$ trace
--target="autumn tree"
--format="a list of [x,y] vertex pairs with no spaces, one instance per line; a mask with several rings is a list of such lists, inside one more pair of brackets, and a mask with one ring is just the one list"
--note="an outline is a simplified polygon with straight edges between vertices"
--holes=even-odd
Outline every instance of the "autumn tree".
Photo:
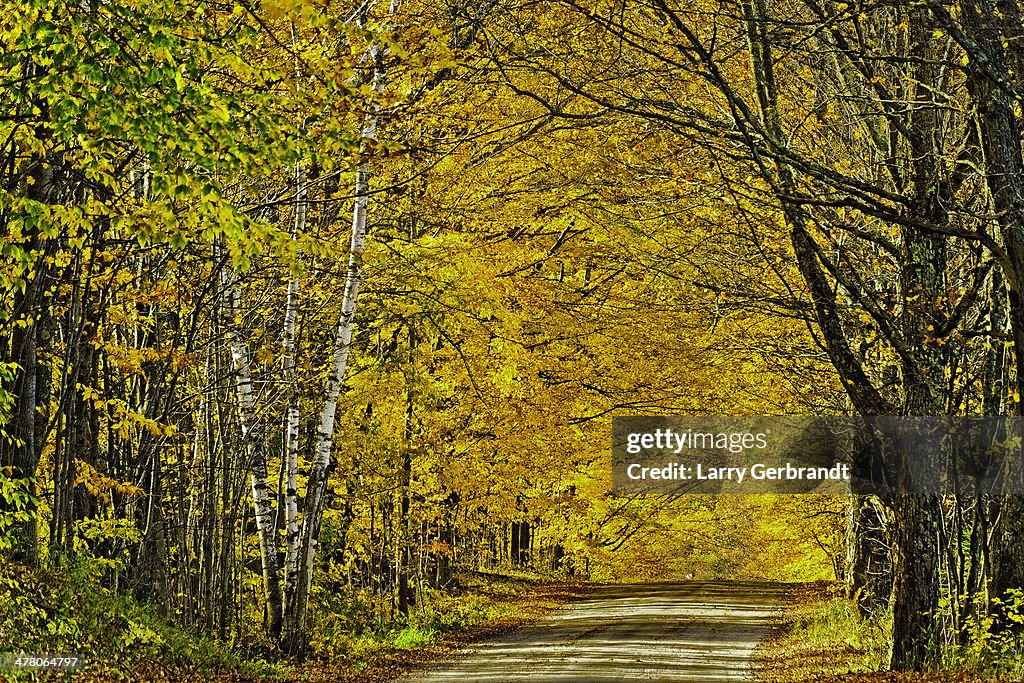
[[[939,5],[896,3],[869,6],[808,2],[786,5],[746,2],[690,6],[657,2],[598,4],[567,2],[531,15],[531,25],[514,12],[491,33],[494,63],[511,87],[565,121],[605,116],[628,117],[676,136],[715,160],[723,197],[749,224],[753,252],[774,256],[782,239],[797,274],[765,258],[769,272],[789,286],[792,297],[770,299],[781,314],[803,316],[839,377],[853,410],[862,415],[937,415],[980,411],[983,401],[967,387],[984,374],[1001,331],[985,325],[1005,295],[995,279],[997,268],[1007,280],[1013,309],[1013,239],[992,215],[1011,216],[1007,209],[992,211],[997,193],[1010,197],[1008,159],[1019,160],[1019,135],[1001,132],[1004,156],[992,155],[992,121],[1009,120],[993,111],[982,125],[970,105],[981,95],[984,106],[997,106],[1006,93],[1007,73],[986,74],[984,88],[977,81],[996,55],[993,38],[1012,36],[1012,18],[988,32],[987,54],[965,35],[973,22],[943,14]],[[940,498],[899,493],[890,503],[895,515],[895,669],[920,669],[935,655],[941,636],[934,617],[940,610]],[[910,461],[892,452],[889,479],[905,487],[912,469],[932,468],[933,485],[940,480],[937,465]],[[756,306],[766,298],[756,289],[745,296]],[[1009,404],[1019,400],[1019,389],[1001,397]],[[1008,539],[1016,537],[1011,523],[1001,529]],[[976,22],[985,20],[985,8],[973,10]],[[544,74],[547,85],[536,86],[533,74]]]

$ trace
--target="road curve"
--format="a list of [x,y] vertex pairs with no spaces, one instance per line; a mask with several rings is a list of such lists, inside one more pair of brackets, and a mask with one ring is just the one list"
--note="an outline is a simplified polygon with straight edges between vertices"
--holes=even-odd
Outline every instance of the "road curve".
[[602,586],[582,601],[558,610],[539,623],[506,636],[473,646],[456,658],[435,665],[406,679],[410,683],[499,683],[524,680],[532,683],[632,681],[662,681],[689,682],[750,680],[750,657],[756,645],[765,635],[787,594],[786,584],[751,582],[685,582]]

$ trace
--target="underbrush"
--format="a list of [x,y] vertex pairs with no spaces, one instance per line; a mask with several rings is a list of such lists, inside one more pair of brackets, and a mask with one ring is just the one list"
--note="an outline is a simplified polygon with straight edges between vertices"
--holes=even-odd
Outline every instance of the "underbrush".
[[[103,586],[100,580],[103,568],[100,563],[85,558],[68,561],[61,569],[36,569],[14,564],[4,564],[0,569],[0,654],[53,655],[78,655],[86,658],[86,668],[75,676],[75,680],[127,680],[154,679],[175,680],[184,675],[198,678],[225,671],[273,678],[275,666],[266,663],[246,661],[224,644],[198,634],[179,628],[157,615],[147,606]],[[31,680],[34,674],[22,671],[0,673],[7,681]]]
[[972,618],[964,628],[965,644],[948,649],[944,657],[944,663],[947,667],[979,672],[1015,681],[1024,680],[1024,591],[1012,590],[1004,599],[993,601],[996,613]]
[[[260,631],[258,615],[246,613],[245,634],[230,642],[222,642],[176,625],[146,605],[103,586],[104,567],[102,562],[83,558],[66,562],[58,568],[40,569],[11,564],[0,565],[0,654],[51,655],[81,655],[87,662],[85,670],[72,674],[75,681],[152,681],[215,680],[252,681],[389,680],[415,662],[452,651],[459,643],[486,636],[489,630],[515,627],[568,600],[575,589],[553,588],[538,575],[470,573],[459,576],[458,588],[450,591],[424,589],[407,616],[398,614],[389,598],[351,589],[334,591],[315,585],[309,656],[303,662],[287,658],[271,646]],[[0,681],[63,680],[63,673],[0,672]]]
[[776,632],[760,646],[756,657],[758,680],[779,683],[842,681],[846,683],[959,681],[1024,681],[1024,640],[1020,634],[1024,625],[1024,594],[1014,595],[1001,606],[1000,614],[1004,628],[997,628],[998,619],[987,617],[973,621],[965,630],[965,645],[944,649],[940,670],[924,673],[894,673],[886,671],[892,642],[892,614],[886,611],[872,618],[862,618],[853,603],[840,595],[837,585],[812,584],[795,591],[793,603],[788,607]]
[[508,602],[542,582],[539,576],[525,573],[513,575],[474,573],[460,576],[459,589],[449,592],[425,588],[418,603],[410,607],[408,617],[398,614],[389,599],[374,595],[367,591],[346,591],[331,595],[321,595],[312,631],[311,648],[317,656],[339,660],[357,668],[375,656],[389,651],[411,649],[435,642],[446,633],[463,630],[509,616],[515,611]]

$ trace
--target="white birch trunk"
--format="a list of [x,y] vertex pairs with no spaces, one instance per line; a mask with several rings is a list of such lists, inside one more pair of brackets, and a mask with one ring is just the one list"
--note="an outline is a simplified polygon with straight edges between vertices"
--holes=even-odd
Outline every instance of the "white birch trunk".
[[222,273],[224,292],[226,326],[233,369],[235,374],[239,419],[245,456],[250,475],[255,517],[259,540],[267,616],[267,628],[273,638],[280,634],[283,610],[275,531],[275,517],[267,485],[268,469],[265,451],[256,430],[255,401],[248,352],[238,324],[238,303],[240,296],[233,270],[226,264]]
[[[335,337],[332,371],[328,379],[316,434],[314,459],[307,486],[302,521],[297,572],[282,640],[286,651],[300,653],[305,647],[308,600],[331,463],[336,412],[351,346],[357,300],[362,278],[362,260],[367,229],[367,217],[371,171],[365,155],[376,136],[378,117],[372,109],[366,119],[361,133],[363,158],[356,170],[350,249],[341,311]],[[379,65],[385,51],[375,44],[368,51],[369,63],[376,65],[372,86],[377,93],[383,89],[385,73]],[[391,0],[388,16],[393,16],[398,9],[398,0]]]
[[[286,562],[285,573],[285,612],[291,611],[297,577],[300,545],[299,540],[297,481],[300,419],[299,392],[296,374],[296,335],[300,286],[298,278],[294,277],[288,283],[285,307],[283,338],[283,371],[289,394],[286,416],[284,453],[285,479]],[[297,239],[305,230],[308,207],[306,200],[307,191],[304,173],[301,165],[297,163],[295,171],[296,200],[293,238]]]

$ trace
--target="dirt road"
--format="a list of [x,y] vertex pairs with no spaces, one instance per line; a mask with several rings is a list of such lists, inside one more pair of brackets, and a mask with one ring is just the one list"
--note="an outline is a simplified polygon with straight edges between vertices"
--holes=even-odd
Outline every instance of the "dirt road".
[[500,683],[510,681],[529,681],[533,683],[608,681],[664,681],[687,682],[749,680],[750,655],[770,626],[772,618],[786,597],[785,584],[741,582],[687,582],[607,586],[599,589],[583,601],[557,611],[541,622],[505,637],[474,646],[459,657],[437,665],[408,679],[410,683]]

